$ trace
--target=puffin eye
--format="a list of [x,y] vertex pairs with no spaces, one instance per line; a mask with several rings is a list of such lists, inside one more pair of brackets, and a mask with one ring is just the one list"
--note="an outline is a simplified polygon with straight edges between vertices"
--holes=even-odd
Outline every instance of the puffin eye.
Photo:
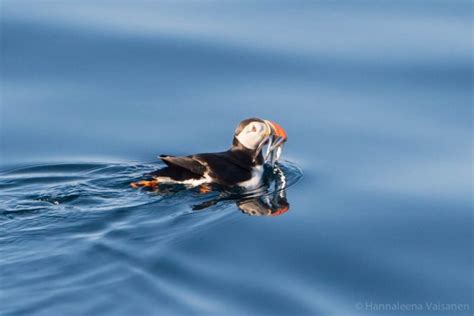
[[253,125],[251,130],[252,132],[256,132],[257,130],[255,125]]

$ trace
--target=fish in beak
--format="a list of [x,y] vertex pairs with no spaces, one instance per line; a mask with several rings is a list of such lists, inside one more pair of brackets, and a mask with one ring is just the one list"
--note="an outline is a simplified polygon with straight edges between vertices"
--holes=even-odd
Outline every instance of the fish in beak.
[[266,120],[264,121],[270,129],[270,135],[268,141],[268,145],[267,150],[264,156],[264,160],[269,162],[274,167],[275,162],[279,160],[282,152],[282,148],[283,144],[287,141],[288,137],[286,131],[278,124],[272,121]]

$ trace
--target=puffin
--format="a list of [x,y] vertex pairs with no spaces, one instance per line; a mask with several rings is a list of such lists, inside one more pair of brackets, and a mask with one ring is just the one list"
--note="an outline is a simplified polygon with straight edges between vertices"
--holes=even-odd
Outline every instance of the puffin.
[[[259,187],[263,179],[264,163],[269,161],[273,166],[280,157],[283,145],[288,139],[286,131],[278,124],[272,121],[258,118],[249,118],[240,122],[234,133],[231,147],[227,151],[211,153],[202,153],[185,156],[159,155],[166,166],[149,174],[147,180],[129,183],[134,188],[144,187],[155,189],[161,184],[181,184],[189,188],[198,187],[201,193],[211,192],[213,185],[229,188],[238,187],[246,189],[253,189]],[[264,147],[268,148],[264,154]]]

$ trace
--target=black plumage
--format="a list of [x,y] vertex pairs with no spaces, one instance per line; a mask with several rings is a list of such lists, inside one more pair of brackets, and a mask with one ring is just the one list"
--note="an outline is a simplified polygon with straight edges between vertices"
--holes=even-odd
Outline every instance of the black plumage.
[[233,143],[232,148],[224,152],[212,153],[204,153],[187,156],[177,156],[161,155],[160,158],[167,166],[150,174],[153,178],[164,177],[168,177],[173,180],[180,182],[190,179],[199,179],[206,176],[212,178],[214,183],[226,186],[233,186],[245,181],[251,179],[253,168],[263,164],[263,157],[261,153],[257,154],[253,151],[246,148],[237,141]]

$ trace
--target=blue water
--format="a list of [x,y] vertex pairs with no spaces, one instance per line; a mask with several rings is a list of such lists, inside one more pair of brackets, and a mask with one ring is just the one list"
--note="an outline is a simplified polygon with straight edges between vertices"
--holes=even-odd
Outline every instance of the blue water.
[[[229,1],[181,2],[33,1],[5,0],[0,3],[1,21],[0,197],[0,315],[473,315],[472,163],[472,1]],[[281,167],[290,185],[285,191],[290,210],[279,216],[250,216],[240,210],[238,196],[221,199],[216,192],[204,196],[193,190],[159,193],[132,189],[127,184],[161,165],[155,157],[160,154],[186,154],[226,150],[238,121],[253,116],[274,120],[285,128],[289,136]],[[269,187],[256,198],[273,197],[277,189]],[[458,304],[441,307],[435,312],[433,304]]]

